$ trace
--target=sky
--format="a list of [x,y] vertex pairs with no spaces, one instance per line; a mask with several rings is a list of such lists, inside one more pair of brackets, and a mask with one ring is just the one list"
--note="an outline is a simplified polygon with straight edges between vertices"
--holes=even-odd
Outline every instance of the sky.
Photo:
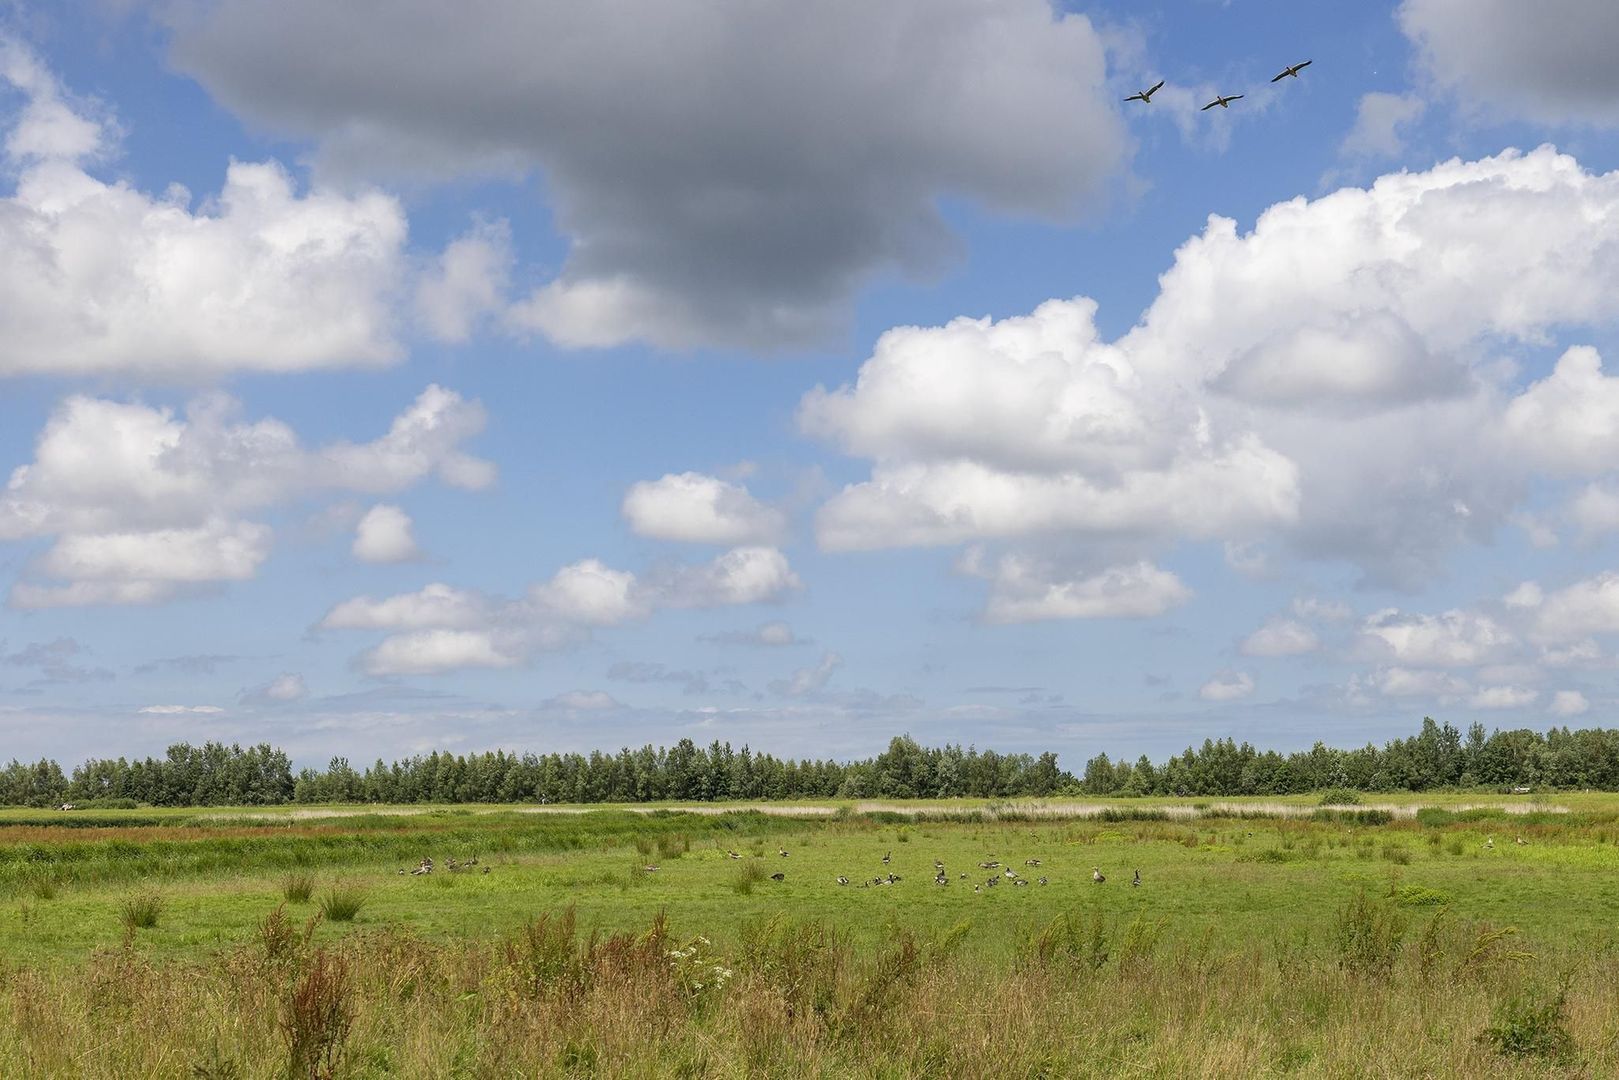
[[1612,725],[1619,642],[1619,272],[1619,9],[1606,0],[1408,0],[1329,5],[1260,0],[1071,4],[1013,0],[646,3],[549,0],[0,0],[0,759],[160,754],[171,741],[272,742],[306,765],[447,750],[561,751],[718,740],[797,757],[866,756],[897,735],[1062,757],[1163,755],[1222,736],[1280,749],[1362,744],[1412,732],[1423,716],[1489,728]]

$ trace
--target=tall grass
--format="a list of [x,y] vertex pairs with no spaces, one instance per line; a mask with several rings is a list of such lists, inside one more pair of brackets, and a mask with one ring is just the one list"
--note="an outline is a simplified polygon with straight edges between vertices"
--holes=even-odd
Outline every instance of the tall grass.
[[[1611,1009],[1619,954],[1546,956],[1533,964],[1498,953],[1487,974],[1478,957],[1495,932],[1443,915],[1414,939],[1393,932],[1384,900],[1365,895],[1342,913],[1348,932],[1312,945],[1277,940],[1220,948],[1198,934],[1172,938],[1157,924],[1080,910],[1028,931],[1022,949],[989,957],[955,947],[967,930],[922,936],[898,927],[866,949],[826,923],[777,917],[744,925],[730,951],[673,941],[660,917],[638,932],[584,935],[571,910],[543,915],[498,941],[434,943],[393,928],[358,930],[315,949],[276,911],[258,935],[204,963],[156,964],[137,949],[108,949],[79,964],[8,973],[0,988],[0,1058],[15,1075],[40,1076],[772,1076],[1349,1076],[1615,1075],[1619,1066]],[[1542,970],[1572,972],[1555,993],[1542,989]],[[279,960],[265,962],[273,939]]]
[[308,903],[314,891],[314,879],[312,875],[302,872],[289,874],[283,881],[282,892],[285,899],[292,903]]
[[127,932],[131,933],[138,929],[150,929],[157,925],[164,905],[161,897],[152,893],[144,893],[126,898],[119,905],[120,919]]

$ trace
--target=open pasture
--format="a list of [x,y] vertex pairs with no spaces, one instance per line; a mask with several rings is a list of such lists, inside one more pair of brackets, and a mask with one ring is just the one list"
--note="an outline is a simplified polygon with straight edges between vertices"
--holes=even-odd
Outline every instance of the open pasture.
[[[1491,808],[1405,804],[1404,809],[1120,800],[1065,817],[1056,807],[927,806],[932,815],[823,806],[817,814],[603,810],[569,813],[460,808],[414,812],[0,812],[0,934],[7,943],[0,1000],[0,1050],[44,1075],[258,1075],[813,1074],[1087,1075],[1129,1069],[1149,1075],[1552,1075],[1618,1065],[1619,798],[1581,794]],[[1552,1003],[1567,1041],[1530,1054],[1503,1053],[1484,1031]],[[75,1057],[55,1042],[75,1021],[110,1033]],[[647,1015],[664,1026],[655,1040],[635,1033]],[[162,1018],[141,1004],[163,999]]]

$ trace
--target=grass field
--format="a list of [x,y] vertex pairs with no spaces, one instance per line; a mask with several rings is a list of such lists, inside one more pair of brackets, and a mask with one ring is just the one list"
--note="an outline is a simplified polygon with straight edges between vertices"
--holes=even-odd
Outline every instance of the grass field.
[[[28,1063],[18,1075],[108,1076],[945,1075],[1609,1075],[1619,1071],[1619,796],[1583,794],[1512,800],[1454,795],[1321,810],[1309,799],[1013,805],[799,806],[700,814],[669,808],[532,813],[493,807],[70,812],[0,811],[0,1061]],[[428,858],[432,874],[399,874]]]

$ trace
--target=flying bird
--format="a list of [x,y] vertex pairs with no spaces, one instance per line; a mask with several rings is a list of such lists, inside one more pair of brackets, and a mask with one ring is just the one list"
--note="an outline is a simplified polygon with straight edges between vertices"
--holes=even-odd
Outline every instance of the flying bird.
[[1126,101],[1140,101],[1144,103],[1150,103],[1153,95],[1165,85],[1164,79],[1160,81],[1149,89],[1138,92],[1124,99]]
[[1243,98],[1245,95],[1240,94],[1236,95],[1218,95],[1215,100],[1202,107],[1199,111],[1206,111],[1216,106],[1224,108],[1228,108],[1230,102]]
[[1277,82],[1286,77],[1292,77],[1297,78],[1301,70],[1313,63],[1313,60],[1307,60],[1303,62],[1289,66],[1270,81],[1273,83]]

